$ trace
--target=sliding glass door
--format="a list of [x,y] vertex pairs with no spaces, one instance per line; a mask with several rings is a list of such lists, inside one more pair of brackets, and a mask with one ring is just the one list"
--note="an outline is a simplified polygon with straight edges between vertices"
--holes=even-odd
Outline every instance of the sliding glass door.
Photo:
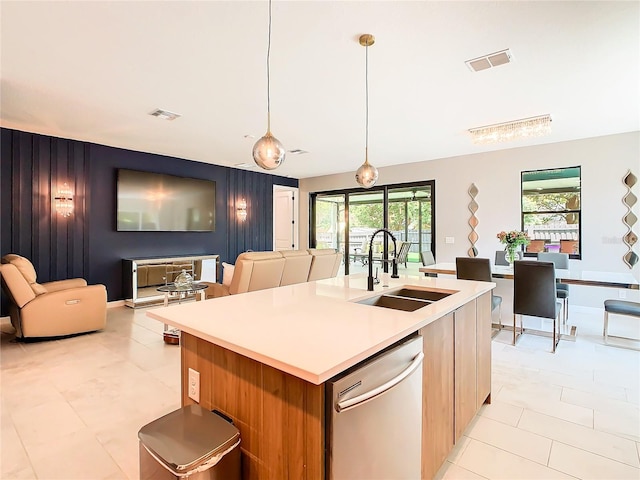
[[389,189],[388,226],[398,240],[411,243],[408,260],[410,262],[420,262],[420,251],[432,250],[432,185],[427,185],[420,186],[404,187]]
[[[420,183],[380,186],[364,191],[360,189],[311,193],[311,206],[310,245],[319,248],[336,248],[344,254],[344,275],[368,270],[367,259],[372,234],[379,228],[387,228],[392,232],[398,241],[409,242],[410,246],[406,268],[413,266],[416,272],[420,264],[420,251],[430,250],[435,255],[432,239],[434,235],[434,197],[435,181],[429,181]],[[378,259],[387,258],[393,247],[382,234],[373,239],[372,255]],[[383,267],[386,271],[386,263],[382,262]]]

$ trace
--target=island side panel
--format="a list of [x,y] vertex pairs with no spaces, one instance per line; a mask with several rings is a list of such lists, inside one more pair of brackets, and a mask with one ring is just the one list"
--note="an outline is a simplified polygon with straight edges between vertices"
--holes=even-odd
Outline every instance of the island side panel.
[[477,351],[476,304],[475,300],[458,308],[454,313],[454,324],[455,358],[454,362],[455,372],[454,376],[455,394],[455,441],[458,441],[469,423],[475,415],[477,410]]
[[432,479],[454,446],[454,323],[453,314],[450,314],[422,328],[420,332],[423,338],[423,347],[425,358],[423,365],[422,447],[422,479]]
[[324,385],[315,385],[215,345],[183,332],[181,341],[182,349],[182,405],[194,403],[188,396],[187,390],[188,368],[200,371],[201,381],[200,403],[204,408],[218,410],[232,418],[241,433],[242,479],[302,479],[315,480],[324,478]]
[[476,300],[477,330],[477,410],[481,407],[483,403],[491,403],[491,363],[492,359],[491,355],[492,327],[491,292],[487,292]]

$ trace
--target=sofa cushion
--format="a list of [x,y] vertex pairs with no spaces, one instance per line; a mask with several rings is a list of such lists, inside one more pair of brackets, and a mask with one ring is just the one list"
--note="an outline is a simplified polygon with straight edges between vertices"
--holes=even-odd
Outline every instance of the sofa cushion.
[[36,282],[37,276],[34,266],[28,259],[16,254],[7,254],[2,259],[2,263],[11,264],[15,266],[27,282],[36,296],[47,292],[46,289]]
[[280,284],[282,286],[306,282],[308,278],[312,259],[312,257],[307,250],[282,250],[280,252],[285,259],[285,263]]
[[276,287],[280,285],[285,260],[280,252],[246,252],[239,255],[236,259],[234,273],[229,289],[229,294],[235,294]]
[[231,283],[234,274],[235,266],[231,264],[224,262],[222,262],[223,273],[222,278],[222,284],[228,287]]
[[312,261],[308,279],[308,281],[312,281],[335,277],[339,268],[342,258],[342,254],[333,249],[310,249],[308,250],[312,257]]

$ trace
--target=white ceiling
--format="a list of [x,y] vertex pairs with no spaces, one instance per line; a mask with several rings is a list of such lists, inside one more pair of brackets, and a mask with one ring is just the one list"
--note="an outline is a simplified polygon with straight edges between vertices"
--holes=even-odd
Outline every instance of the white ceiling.
[[[298,178],[356,170],[365,158],[365,49],[356,41],[361,33],[373,33],[377,41],[369,50],[369,160],[378,167],[488,151],[640,130],[640,2],[634,1],[439,1],[274,1],[271,58],[271,130],[287,149],[305,149],[308,155],[288,155],[284,165],[271,173]],[[266,66],[268,1],[1,1],[1,125],[11,128],[229,166],[251,162],[252,143],[266,132]],[[546,137],[489,147],[472,145],[466,130],[474,127],[545,114],[553,115],[552,133]],[[474,74],[463,61],[510,47],[514,62]],[[178,120],[164,121],[147,114],[158,107],[182,114]]]

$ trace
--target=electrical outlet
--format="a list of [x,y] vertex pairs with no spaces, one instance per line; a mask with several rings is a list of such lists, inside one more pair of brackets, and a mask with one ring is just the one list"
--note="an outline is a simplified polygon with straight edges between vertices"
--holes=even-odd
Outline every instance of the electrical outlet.
[[455,238],[453,237],[445,237],[445,243],[448,244],[454,244],[455,240]]
[[626,291],[622,289],[620,289],[618,290],[619,298],[622,299],[626,299]]
[[200,399],[200,373],[197,371],[189,368],[188,373],[188,396],[196,402],[199,403]]

